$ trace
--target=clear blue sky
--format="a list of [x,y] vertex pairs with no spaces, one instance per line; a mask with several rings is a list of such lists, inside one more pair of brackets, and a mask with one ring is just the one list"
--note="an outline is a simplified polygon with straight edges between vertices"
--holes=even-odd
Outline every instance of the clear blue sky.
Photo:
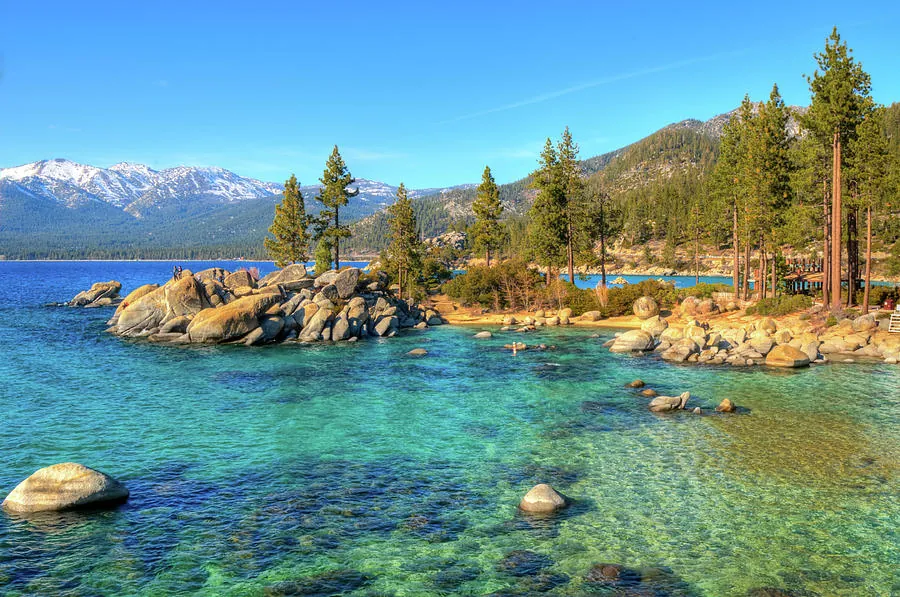
[[835,24],[872,77],[874,99],[885,104],[900,100],[900,2],[728,3],[634,2],[449,3],[343,2],[28,2],[0,0],[0,168],[56,156],[105,167],[119,161],[143,162],[157,168],[179,165],[217,165],[247,176],[280,182],[294,171],[304,184],[315,182],[334,143],[339,145],[353,175],[416,187],[477,182],[486,163],[501,183],[518,179],[533,169],[543,140],[570,126],[584,158],[624,146],[671,122],[689,118],[706,119],[737,106],[745,93],[762,100],[777,81],[788,104],[808,104],[809,94],[803,75],[814,71],[813,55]]

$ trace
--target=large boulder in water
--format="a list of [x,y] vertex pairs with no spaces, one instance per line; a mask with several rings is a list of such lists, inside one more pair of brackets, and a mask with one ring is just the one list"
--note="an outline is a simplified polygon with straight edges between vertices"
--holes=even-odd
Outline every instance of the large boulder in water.
[[115,332],[120,335],[133,336],[160,326],[166,315],[165,287],[159,287],[148,292],[133,302],[126,300],[129,304],[119,313]]
[[86,306],[97,303],[105,299],[110,299],[107,303],[118,297],[122,286],[120,282],[114,280],[107,282],[99,282],[92,284],[91,288],[77,294],[68,304],[72,306]]
[[192,276],[188,277],[183,276],[177,280],[168,283],[164,286],[166,309],[164,321],[187,315],[194,315],[211,306],[202,284]]
[[610,349],[611,352],[623,352],[646,351],[653,349],[653,338],[648,332],[641,330],[630,330],[617,337]]
[[533,513],[551,513],[561,509],[567,506],[567,500],[550,485],[541,483],[535,486],[527,492],[520,502],[519,507],[522,511]]
[[770,366],[789,368],[795,368],[808,366],[810,362],[808,355],[800,350],[788,344],[780,344],[771,349],[766,356],[765,363]]
[[27,513],[46,511],[56,511],[115,504],[123,502],[128,498],[129,492],[121,483],[103,473],[76,463],[68,462],[42,468],[20,483],[3,501],[2,507],[11,512]]
[[213,309],[205,309],[196,315],[186,330],[192,342],[225,342],[238,339],[259,327],[259,318],[272,306],[279,302],[279,295],[273,294],[259,294],[241,298],[221,307]]
[[649,296],[642,296],[634,302],[633,307],[634,314],[640,319],[645,320],[659,314],[659,307],[655,299]]

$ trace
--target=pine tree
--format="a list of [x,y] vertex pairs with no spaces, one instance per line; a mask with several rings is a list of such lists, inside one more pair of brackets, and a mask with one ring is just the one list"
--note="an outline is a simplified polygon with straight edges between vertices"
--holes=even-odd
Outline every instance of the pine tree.
[[333,249],[335,270],[340,268],[340,245],[341,239],[351,237],[350,228],[346,225],[342,225],[340,219],[340,208],[346,206],[350,198],[354,197],[359,193],[358,189],[348,190],[349,186],[355,183],[336,145],[327,162],[321,181],[322,187],[316,199],[324,205],[316,221],[316,237],[319,241],[324,238]]
[[539,160],[539,168],[533,173],[532,188],[537,189],[538,193],[529,211],[530,222],[528,227],[529,247],[534,260],[547,268],[546,282],[549,286],[554,267],[558,267],[564,262],[566,243],[565,197],[564,190],[560,184],[559,161],[556,149],[548,137]]
[[307,261],[310,236],[307,230],[309,219],[306,215],[304,201],[296,178],[293,174],[285,183],[282,201],[275,206],[275,215],[269,231],[274,237],[265,237],[264,245],[268,255],[279,268],[294,263],[302,263]]
[[559,185],[562,190],[562,198],[565,216],[566,257],[569,280],[573,284],[576,252],[592,251],[596,228],[592,227],[594,214],[584,196],[584,182],[578,158],[579,147],[574,141],[568,127],[566,127],[557,146]]
[[871,282],[872,241],[872,213],[882,202],[889,189],[889,162],[888,141],[884,134],[882,126],[884,108],[878,108],[867,115],[857,128],[855,139],[849,147],[850,160],[849,176],[858,205],[866,211],[866,262],[863,305],[863,313],[868,313]]
[[505,237],[503,227],[499,220],[503,210],[498,187],[493,177],[489,166],[486,166],[483,173],[482,181],[477,190],[475,200],[472,205],[476,221],[472,228],[475,251],[485,251],[487,268],[490,266],[492,252],[498,250],[502,245]]
[[315,263],[314,270],[316,277],[328,271],[332,268],[332,249],[329,244],[328,239],[323,237],[317,244],[314,254],[314,259]]
[[[711,213],[723,215],[723,220],[717,223],[721,229],[731,231],[733,253],[732,258],[733,265],[732,272],[734,295],[738,298],[740,274],[739,207],[739,198],[743,192],[741,186],[745,183],[741,166],[743,155],[743,128],[741,116],[737,114],[728,120],[723,128],[719,158],[712,174],[710,195],[712,203]],[[745,102],[749,103],[749,98],[745,97]]]
[[404,184],[402,182],[397,191],[397,201],[388,208],[391,231],[391,243],[386,251],[386,259],[389,269],[396,273],[399,289],[399,298],[402,299],[405,287],[408,296],[412,295],[421,266],[422,247],[418,238],[416,218]]
[[842,40],[835,27],[826,42],[824,51],[815,55],[818,68],[811,77],[806,77],[812,94],[811,106],[803,121],[804,126],[824,145],[831,147],[832,162],[831,255],[831,307],[837,309],[841,304],[842,177],[842,147],[855,137],[857,126],[871,109],[869,98],[871,85],[870,77],[852,57],[852,52]]

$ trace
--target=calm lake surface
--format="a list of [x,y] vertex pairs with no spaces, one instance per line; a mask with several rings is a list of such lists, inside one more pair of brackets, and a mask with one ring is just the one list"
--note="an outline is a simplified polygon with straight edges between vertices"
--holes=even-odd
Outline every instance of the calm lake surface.
[[[99,280],[119,279],[127,290],[169,277],[172,263],[0,263],[0,497],[41,466],[72,460],[104,471],[127,483],[132,499],[115,511],[19,518],[0,513],[0,595],[534,595],[635,595],[744,596],[754,587],[778,587],[825,596],[900,595],[900,484],[900,367],[882,364],[821,366],[798,372],[671,366],[651,357],[612,355],[600,345],[614,333],[552,328],[515,339],[556,346],[552,350],[511,355],[500,348],[513,334],[475,341],[472,328],[446,327],[354,344],[262,347],[165,347],[118,339],[102,332],[112,311],[48,307]],[[638,376],[663,393],[692,392],[691,404],[709,410],[727,396],[751,412],[732,416],[655,415],[646,411],[646,400],[622,386]],[[664,569],[648,592],[617,593],[585,581],[585,575],[598,561]],[[548,482],[576,501],[562,516],[531,520],[516,511],[519,498],[537,482]],[[419,345],[430,352],[424,359],[404,356]],[[183,263],[196,271],[208,264]]]

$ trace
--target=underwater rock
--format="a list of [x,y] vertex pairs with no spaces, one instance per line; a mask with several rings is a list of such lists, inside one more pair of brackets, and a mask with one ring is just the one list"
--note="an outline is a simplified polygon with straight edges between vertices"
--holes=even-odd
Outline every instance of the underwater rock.
[[130,496],[127,488],[119,482],[106,474],[73,462],[66,462],[42,468],[20,483],[3,501],[2,507],[11,512],[26,513],[46,511],[57,511],[116,504],[124,502]]
[[639,379],[636,379],[628,384],[627,383],[627,387],[632,388],[642,388],[646,385],[645,382]]
[[504,573],[519,577],[536,575],[546,568],[552,566],[553,562],[548,556],[528,550],[515,550],[508,553],[504,557],[497,565],[497,570]]
[[729,399],[725,397],[715,409],[718,412],[731,413],[736,411],[736,407],[733,402]]
[[492,338],[492,333],[489,331],[482,331],[475,334],[474,334],[473,338],[480,339],[485,339]]
[[407,355],[412,356],[424,356],[428,354],[426,349],[422,348],[414,348],[407,353]]

